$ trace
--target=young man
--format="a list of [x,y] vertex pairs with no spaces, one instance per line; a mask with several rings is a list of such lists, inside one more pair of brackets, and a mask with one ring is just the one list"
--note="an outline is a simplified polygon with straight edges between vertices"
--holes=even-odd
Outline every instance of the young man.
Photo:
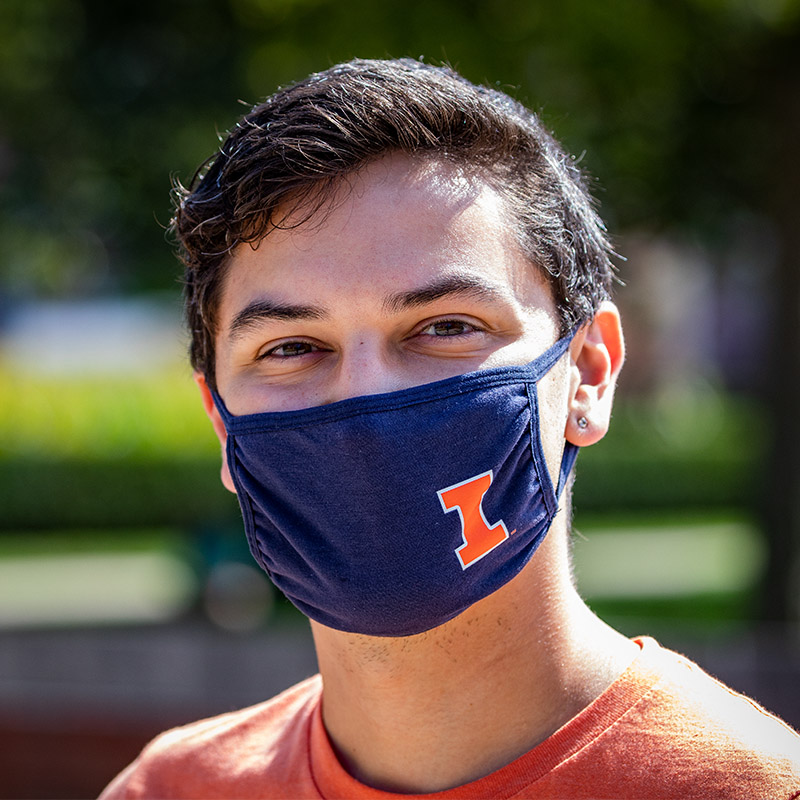
[[573,587],[569,566],[570,476],[577,450],[601,440],[609,424],[613,391],[625,355],[619,316],[608,296],[613,275],[603,230],[574,164],[528,111],[498,92],[473,86],[450,71],[407,60],[342,64],[278,93],[243,118],[190,190],[182,193],[174,225],[184,257],[193,362],[207,412],[223,447],[222,482],[239,496],[252,555],[311,622],[321,673],[264,704],[178,729],[159,737],[106,791],[105,798],[372,798],[431,793],[443,798],[788,798],[800,796],[800,737],[757,705],[720,685],[691,663],[646,639],[630,641],[593,616]]

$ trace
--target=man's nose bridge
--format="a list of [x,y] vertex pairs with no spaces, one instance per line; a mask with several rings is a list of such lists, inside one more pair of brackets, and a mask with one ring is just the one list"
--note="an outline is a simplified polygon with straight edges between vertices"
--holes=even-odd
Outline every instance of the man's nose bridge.
[[366,395],[384,393],[401,387],[398,377],[393,371],[384,349],[378,341],[365,335],[357,337],[343,350],[334,390],[337,400]]

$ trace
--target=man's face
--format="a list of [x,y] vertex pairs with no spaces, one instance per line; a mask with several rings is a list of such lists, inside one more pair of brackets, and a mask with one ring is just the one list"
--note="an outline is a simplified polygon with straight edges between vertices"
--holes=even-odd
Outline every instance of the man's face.
[[[544,278],[523,256],[507,226],[502,199],[486,183],[466,178],[448,165],[416,162],[398,154],[372,164],[346,181],[330,208],[296,228],[271,231],[255,248],[241,244],[233,253],[221,295],[216,342],[216,377],[219,392],[232,414],[292,410],[321,405],[351,397],[393,391],[488,367],[525,364],[543,352],[558,338],[558,320],[551,292]],[[567,413],[568,371],[556,367],[541,386],[546,420],[544,445],[552,471],[559,460]]]

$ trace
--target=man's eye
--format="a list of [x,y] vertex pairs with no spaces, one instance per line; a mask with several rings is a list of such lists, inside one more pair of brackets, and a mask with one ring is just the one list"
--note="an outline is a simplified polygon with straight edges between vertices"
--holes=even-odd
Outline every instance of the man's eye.
[[419,332],[422,335],[434,336],[441,337],[462,335],[476,331],[476,327],[462,320],[449,320],[439,320],[428,325]]
[[290,341],[270,349],[263,353],[260,358],[274,357],[281,358],[286,358],[304,355],[319,350],[319,348],[309,342],[299,341]]

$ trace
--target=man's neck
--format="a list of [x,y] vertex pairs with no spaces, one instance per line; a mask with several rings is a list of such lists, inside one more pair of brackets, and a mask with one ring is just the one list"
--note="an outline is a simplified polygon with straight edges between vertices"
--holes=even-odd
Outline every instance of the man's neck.
[[323,683],[323,721],[343,766],[362,782],[387,791],[425,793],[460,785],[497,770],[540,743],[588,705],[620,675],[635,656],[636,646],[598,620],[582,602],[567,579],[563,563],[566,548],[551,534],[521,575],[447,624],[417,636],[387,639],[349,634],[312,624]]

